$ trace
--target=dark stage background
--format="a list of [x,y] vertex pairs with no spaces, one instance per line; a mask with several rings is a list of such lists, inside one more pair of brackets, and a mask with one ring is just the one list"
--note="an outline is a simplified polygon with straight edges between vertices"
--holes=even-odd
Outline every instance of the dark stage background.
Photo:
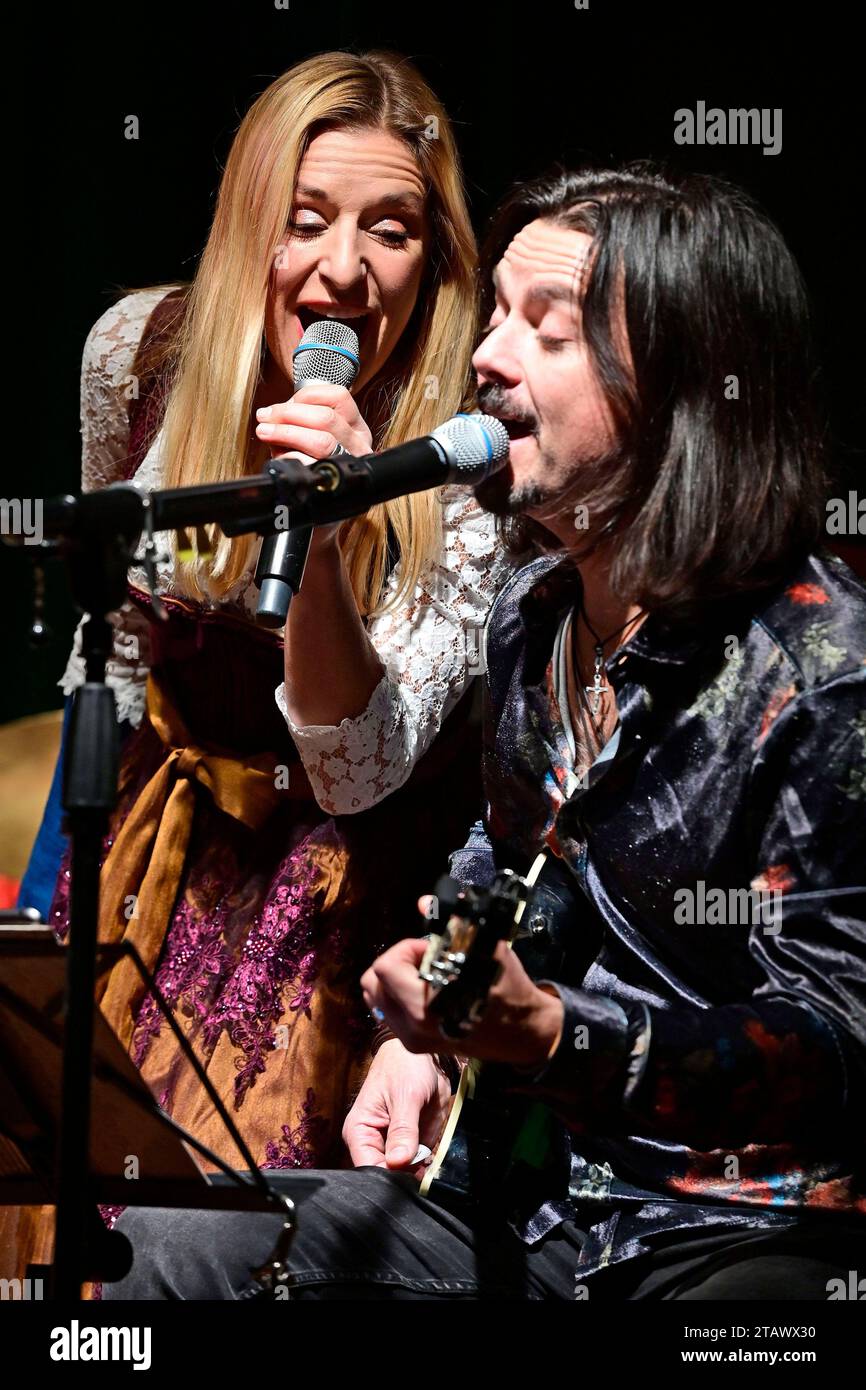
[[[414,57],[456,122],[476,229],[482,233],[489,212],[513,179],[537,173],[552,162],[647,156],[726,175],[749,188],[777,219],[801,264],[811,293],[839,486],[862,491],[862,231],[855,213],[862,182],[862,75],[855,67],[860,35],[854,11],[834,1],[796,11],[786,4],[727,3],[680,5],[589,0],[589,10],[575,10],[573,0],[540,0],[507,8],[498,4],[299,0],[278,11],[271,0],[202,4],[152,0],[148,4],[40,7],[7,49],[6,68],[26,84],[7,135],[7,147],[25,152],[19,220],[27,240],[42,244],[34,274],[24,280],[27,347],[7,411],[22,430],[23,463],[9,452],[3,457],[2,496],[43,496],[77,487],[79,472],[78,394],[80,355],[86,332],[101,312],[126,288],[191,277],[207,233],[219,176],[233,133],[252,99],[279,73],[303,56],[332,47],[387,46]],[[66,659],[75,619],[59,561],[48,566],[48,614],[55,636],[35,653],[27,644],[31,589],[27,554],[0,548],[5,664],[0,721],[61,706],[57,683]],[[709,106],[783,108],[783,151],[766,157],[759,147],[678,147],[673,143],[674,111],[702,100]],[[141,120],[138,141],[124,139],[124,118],[133,113]]]

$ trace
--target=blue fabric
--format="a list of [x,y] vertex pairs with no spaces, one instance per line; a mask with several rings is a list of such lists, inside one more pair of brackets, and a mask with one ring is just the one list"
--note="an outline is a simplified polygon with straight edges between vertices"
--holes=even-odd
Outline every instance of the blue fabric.
[[62,857],[69,839],[62,831],[62,790],[63,768],[73,696],[68,696],[65,704],[60,747],[50,790],[39,829],[19,891],[18,904],[19,908],[32,907],[39,911],[44,921],[48,920],[49,911]]
[[[42,819],[19,890],[17,906],[21,908],[32,907],[39,911],[44,921],[48,921],[50,907],[63,856],[70,840],[61,827],[64,814],[62,806],[63,777],[73,698],[71,694],[66,700],[61,733],[61,743],[49,793]],[[119,724],[121,746],[132,729],[127,720]]]

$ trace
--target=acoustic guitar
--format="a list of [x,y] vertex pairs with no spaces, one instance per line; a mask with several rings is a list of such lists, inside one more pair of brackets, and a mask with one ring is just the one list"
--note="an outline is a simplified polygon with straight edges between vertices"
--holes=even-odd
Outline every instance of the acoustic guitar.
[[[500,940],[507,941],[531,976],[579,984],[598,951],[600,932],[589,927],[585,901],[574,874],[562,860],[546,848],[523,877],[510,870],[499,871],[488,888],[461,885],[446,875],[435,885],[440,917],[447,917],[443,932],[431,935],[418,973],[430,987],[429,1010],[439,1018],[442,1034],[456,1040],[483,1017],[489,991],[502,969],[493,956]],[[443,1130],[419,1192],[439,1199],[449,1194],[481,1206],[503,1205],[516,1184],[524,1184],[533,1173],[567,1173],[568,1149],[564,1131],[544,1104],[507,1092],[516,1081],[509,1067],[472,1060],[465,1065]]]

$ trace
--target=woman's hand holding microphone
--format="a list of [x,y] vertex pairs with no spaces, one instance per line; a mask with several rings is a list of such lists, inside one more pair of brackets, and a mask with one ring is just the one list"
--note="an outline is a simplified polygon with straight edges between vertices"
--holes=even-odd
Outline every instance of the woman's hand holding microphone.
[[[270,446],[273,457],[292,451],[302,453],[312,460],[326,459],[334,453],[338,445],[353,456],[373,453],[371,433],[350,392],[345,387],[322,383],[313,383],[303,387],[287,401],[257,410],[256,436]],[[316,557],[333,552],[337,547],[337,534],[342,523],[336,522],[314,527],[308,563],[313,563]]]

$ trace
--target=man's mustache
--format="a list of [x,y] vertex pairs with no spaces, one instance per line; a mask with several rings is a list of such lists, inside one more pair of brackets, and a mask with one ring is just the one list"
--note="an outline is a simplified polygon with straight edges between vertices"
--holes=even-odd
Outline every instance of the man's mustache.
[[538,424],[535,416],[509,403],[506,392],[498,385],[494,383],[486,383],[479,387],[476,394],[479,407],[483,412],[503,416],[508,419],[527,426],[533,431],[537,433]]

